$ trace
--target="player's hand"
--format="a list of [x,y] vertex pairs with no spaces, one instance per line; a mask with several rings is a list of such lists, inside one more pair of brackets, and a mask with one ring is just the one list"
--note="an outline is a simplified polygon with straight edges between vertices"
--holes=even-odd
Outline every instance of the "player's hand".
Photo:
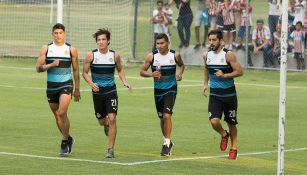
[[203,90],[203,94],[206,98],[207,97],[207,93],[209,90],[209,89],[208,85],[204,85]]
[[219,69],[215,69],[214,68],[215,72],[214,74],[218,77],[224,77],[224,73]]
[[176,80],[179,81],[183,80],[182,79],[182,75],[181,74],[177,74],[176,76]]
[[152,77],[159,79],[160,79],[162,75],[161,72],[162,71],[156,71],[152,72]]
[[123,85],[127,88],[128,88],[129,92],[132,92],[132,88],[131,85],[129,85],[126,81]]
[[74,101],[77,102],[81,99],[80,92],[80,90],[79,89],[75,89],[74,92]]
[[91,85],[93,91],[95,92],[99,92],[99,86],[98,88],[97,84],[93,83]]
[[52,65],[52,67],[56,67],[59,66],[60,62],[60,60],[55,60],[51,63]]

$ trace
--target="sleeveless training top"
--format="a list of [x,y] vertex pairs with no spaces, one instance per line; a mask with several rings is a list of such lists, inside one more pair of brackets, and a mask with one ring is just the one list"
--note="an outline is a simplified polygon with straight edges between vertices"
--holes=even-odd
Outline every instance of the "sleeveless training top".
[[65,42],[62,46],[58,46],[53,42],[49,44],[48,44],[47,48],[46,57],[46,64],[50,64],[51,63],[55,60],[60,60],[60,62],[59,66],[55,67],[53,67],[47,70],[47,91],[55,91],[60,90],[67,87],[72,87],[73,83],[72,81],[71,66],[71,59],[70,44],[66,43]]
[[172,93],[176,93],[177,91],[176,70],[176,66],[175,51],[173,50],[169,50],[169,51],[166,55],[162,55],[157,51],[159,50],[155,50],[154,52],[153,50],[153,59],[151,65],[152,72],[157,71],[155,70],[160,69],[162,75],[160,79],[158,80],[154,79],[154,84],[155,96],[159,96],[164,95],[171,92]]
[[209,51],[207,55],[206,65],[208,69],[209,73],[210,87],[210,95],[222,97],[236,96],[236,91],[233,78],[225,78],[217,77],[214,73],[216,72],[215,69],[219,69],[225,73],[229,73],[233,71],[232,67],[231,66],[227,61],[226,57],[226,53],[229,51],[227,49],[223,48],[220,52],[216,54],[213,50]]
[[115,53],[113,50],[109,50],[108,52],[104,54],[98,51],[100,50],[96,49],[92,51],[93,55],[93,60],[90,66],[91,69],[91,73],[92,81],[99,86],[99,92],[92,92],[95,94],[107,94],[116,93],[116,87],[114,75],[116,65],[115,60]]

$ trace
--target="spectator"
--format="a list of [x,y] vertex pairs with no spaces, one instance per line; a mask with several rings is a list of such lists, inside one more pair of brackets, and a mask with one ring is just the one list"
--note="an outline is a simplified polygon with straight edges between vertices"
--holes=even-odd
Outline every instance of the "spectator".
[[164,4],[164,8],[163,10],[166,16],[168,22],[167,25],[168,36],[171,36],[171,34],[169,26],[173,24],[173,18],[172,14],[173,16],[173,11],[170,7],[168,3],[166,3]]
[[195,49],[197,49],[201,46],[200,41],[200,27],[203,22],[204,28],[204,36],[202,45],[205,46],[206,44],[206,38],[208,34],[209,24],[208,9],[207,5],[206,0],[198,0],[198,9],[195,15],[195,30],[196,44],[194,48]]
[[256,23],[257,25],[255,29],[253,31],[252,35],[253,53],[256,54],[260,52],[258,51],[263,51],[263,55],[264,67],[274,66],[273,65],[272,47],[271,34],[269,28],[266,26],[264,26],[264,22],[262,19],[258,19]]
[[268,0],[269,8],[269,12],[268,21],[269,27],[271,34],[271,35],[275,32],[276,26],[278,22],[280,16],[279,5],[278,1],[281,1],[279,0]]
[[158,0],[157,3],[157,10],[156,8],[153,12],[153,18],[152,16],[151,21],[154,25],[154,39],[153,48],[151,49],[155,50],[156,48],[156,43],[155,45],[156,40],[156,36],[160,33],[164,33],[166,34],[168,33],[168,29],[166,25],[167,25],[168,21],[164,12],[163,11],[163,2],[162,0]]
[[216,0],[208,0],[206,1],[208,8],[209,21],[210,25],[210,31],[213,30],[217,29],[216,28],[217,14],[217,8],[218,4],[217,4]]
[[243,3],[246,1],[244,0],[234,0],[232,1],[236,1],[235,4],[233,11],[234,17],[235,28],[236,32],[232,34],[235,34],[233,35],[234,41],[236,41],[238,37],[237,35],[240,29],[241,25],[241,3]]
[[304,45],[305,35],[303,31],[303,26],[301,21],[298,21],[295,26],[296,30],[291,33],[290,37],[293,38],[294,42],[294,57],[297,61],[297,67],[298,71],[300,69],[304,70],[305,69],[304,54]]
[[248,31],[247,29],[248,35],[250,34],[251,26],[251,18],[252,8],[251,4],[248,4],[248,13],[246,13],[246,5],[245,1],[247,0],[244,0],[240,2],[240,6],[241,18],[240,23],[241,21],[240,27],[239,34],[238,32],[237,44],[235,45],[237,49],[241,48],[242,46],[243,38],[245,37],[246,27],[247,25],[248,27]]
[[281,28],[280,24],[278,24],[277,23],[276,30],[273,34],[274,45],[273,50],[273,57],[276,58],[277,58],[278,62],[279,63],[280,63],[281,49]]
[[294,19],[295,15],[295,5],[296,1],[294,0],[290,0],[288,11],[288,21],[289,35],[295,30],[295,28],[293,24]]
[[221,6],[221,10],[223,19],[223,36],[225,44],[225,48],[229,49],[227,50],[232,50],[232,45],[234,37],[236,31],[234,17],[233,11],[235,4],[236,0],[224,0],[224,2]]
[[295,8],[294,17],[293,25],[297,26],[296,25],[298,21],[299,21],[303,22],[304,20],[304,15],[305,11],[306,1],[302,0],[297,0],[295,4]]
[[[193,14],[190,5],[190,0],[170,0],[167,2],[171,5],[174,1],[176,3],[176,7],[178,8],[179,13],[177,21],[177,27],[178,33],[180,40],[181,44],[180,42],[179,48],[182,48],[183,46],[188,47],[189,45],[191,32],[190,31],[190,27],[192,23],[193,18]],[[185,30],[185,34],[183,30],[183,28]]]
[[304,44],[306,50],[307,47],[307,12],[305,12],[304,21],[304,27],[305,39]]
[[[217,4],[216,20],[216,28],[219,30],[223,31],[224,25],[222,11],[222,6],[224,6],[224,3],[220,2],[224,0],[219,0]],[[224,41],[222,42],[223,46],[225,44]]]

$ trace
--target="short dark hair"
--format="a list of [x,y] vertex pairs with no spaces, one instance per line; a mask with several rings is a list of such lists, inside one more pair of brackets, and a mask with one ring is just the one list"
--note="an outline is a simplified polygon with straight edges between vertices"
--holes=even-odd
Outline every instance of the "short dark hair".
[[156,36],[156,40],[161,39],[165,39],[166,42],[169,42],[169,38],[168,38],[167,34],[163,33],[160,33]]
[[65,26],[64,25],[60,23],[57,23],[53,26],[52,31],[53,32],[57,29],[62,29],[65,33]]
[[296,22],[296,26],[298,23],[302,28],[303,25],[301,21],[297,21],[299,22]]
[[256,22],[256,24],[264,24],[264,23],[263,19],[258,19]]
[[218,30],[211,30],[208,35],[208,37],[211,35],[216,35],[219,40],[223,39],[223,35],[222,31],[217,29]]
[[156,4],[160,4],[160,3],[164,4],[165,3],[161,0],[157,0]]
[[96,42],[98,37],[99,36],[105,34],[108,41],[110,40],[110,38],[111,34],[109,30],[105,28],[100,28],[102,29],[99,29],[92,35],[94,39],[95,37]]

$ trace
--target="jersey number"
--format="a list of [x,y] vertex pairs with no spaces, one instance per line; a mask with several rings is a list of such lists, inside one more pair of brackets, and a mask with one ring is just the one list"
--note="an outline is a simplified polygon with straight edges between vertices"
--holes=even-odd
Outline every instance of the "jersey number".
[[234,110],[230,110],[229,113],[229,117],[231,118],[235,118],[236,116],[236,111]]
[[112,107],[117,106],[117,100],[115,99],[111,99],[111,106],[114,106]]

